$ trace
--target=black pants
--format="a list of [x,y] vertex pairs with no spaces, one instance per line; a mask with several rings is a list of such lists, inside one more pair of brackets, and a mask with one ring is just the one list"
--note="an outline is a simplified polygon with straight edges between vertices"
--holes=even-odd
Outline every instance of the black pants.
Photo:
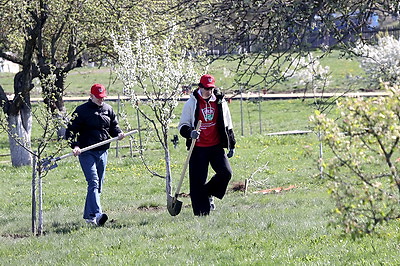
[[[219,146],[205,147],[194,147],[189,163],[190,194],[194,215],[208,215],[210,211],[209,196],[214,196],[220,199],[224,197],[229,182],[232,176],[232,170],[224,151],[223,147]],[[209,164],[215,172],[215,174],[207,183],[208,172]]]

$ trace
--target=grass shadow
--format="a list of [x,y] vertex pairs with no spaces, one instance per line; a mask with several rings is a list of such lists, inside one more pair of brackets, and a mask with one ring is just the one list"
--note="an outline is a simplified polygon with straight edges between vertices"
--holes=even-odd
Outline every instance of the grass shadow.
[[73,222],[63,223],[55,222],[53,223],[52,223],[51,227],[55,233],[60,234],[69,234],[73,232],[78,230],[83,227],[82,223],[78,222]]

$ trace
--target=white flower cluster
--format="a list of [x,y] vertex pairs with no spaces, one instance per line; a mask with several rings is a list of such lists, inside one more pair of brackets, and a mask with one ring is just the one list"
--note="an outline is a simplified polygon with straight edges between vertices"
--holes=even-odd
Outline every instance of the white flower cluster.
[[354,50],[354,51],[360,55],[360,64],[366,73],[369,80],[374,84],[387,83],[391,85],[400,85],[400,40],[399,40],[392,36],[385,36],[383,37],[378,37],[378,41],[376,45],[368,45],[359,43]]
[[296,80],[296,84],[300,86],[304,86],[305,90],[311,89],[315,93],[322,91],[325,87],[329,85],[331,79],[330,72],[330,68],[327,66],[323,67],[318,59],[314,57],[312,52],[305,57],[296,58],[292,60],[291,66],[284,74],[285,77]]
[[176,27],[171,27],[171,30],[158,46],[155,44],[157,40],[152,40],[148,33],[145,25],[143,23],[141,31],[137,33],[135,41],[131,40],[128,32],[118,38],[113,34],[114,48],[119,54],[118,60],[119,64],[118,75],[123,82],[124,86],[124,94],[130,97],[132,102],[135,107],[139,106],[139,101],[150,106],[152,111],[156,114],[156,118],[163,126],[168,125],[173,117],[173,110],[178,104],[178,98],[182,95],[182,85],[191,84],[195,77],[194,67],[191,58],[185,50],[176,49],[175,44],[175,39]]

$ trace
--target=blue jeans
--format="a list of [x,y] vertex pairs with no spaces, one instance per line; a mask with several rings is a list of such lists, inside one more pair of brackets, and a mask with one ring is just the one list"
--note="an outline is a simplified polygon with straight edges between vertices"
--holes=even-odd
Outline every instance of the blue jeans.
[[81,167],[86,178],[87,184],[87,192],[84,210],[83,219],[91,219],[95,217],[96,213],[102,213],[102,210],[100,202],[100,195],[105,176],[106,164],[107,164],[108,150],[89,150],[79,155],[79,159]]

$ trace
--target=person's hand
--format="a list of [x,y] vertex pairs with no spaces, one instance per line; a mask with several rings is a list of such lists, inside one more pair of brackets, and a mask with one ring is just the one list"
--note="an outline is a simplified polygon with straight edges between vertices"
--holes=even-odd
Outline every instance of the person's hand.
[[79,156],[81,154],[81,150],[80,147],[77,146],[76,145],[72,151],[74,156]]
[[122,132],[118,134],[118,140],[122,140],[125,136],[125,133],[123,132]]
[[235,150],[234,149],[230,149],[227,155],[228,158],[234,157],[233,156],[235,152]]
[[200,135],[200,132],[195,130],[193,130],[190,135],[191,138],[194,139],[198,139]]

